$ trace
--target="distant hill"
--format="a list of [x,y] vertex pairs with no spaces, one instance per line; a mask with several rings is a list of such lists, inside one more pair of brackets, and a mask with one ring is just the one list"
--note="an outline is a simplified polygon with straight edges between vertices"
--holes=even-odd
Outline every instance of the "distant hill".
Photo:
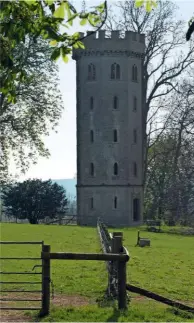
[[76,197],[76,186],[77,182],[76,179],[56,179],[58,180],[52,179],[52,182],[56,182],[58,184],[62,186],[66,189],[67,197],[70,196],[73,198]]

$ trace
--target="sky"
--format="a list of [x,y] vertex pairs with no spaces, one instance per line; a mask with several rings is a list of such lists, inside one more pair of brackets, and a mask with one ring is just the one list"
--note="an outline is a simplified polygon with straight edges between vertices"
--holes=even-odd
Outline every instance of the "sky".
[[[67,65],[61,61],[58,62],[59,68],[60,88],[63,98],[64,110],[57,129],[58,133],[51,132],[49,137],[45,138],[44,143],[51,153],[50,158],[39,158],[37,164],[30,167],[29,171],[25,175],[20,177],[20,180],[30,178],[55,179],[73,178],[76,173],[76,65],[74,60],[70,59]],[[187,1],[187,0],[180,1],[178,0],[174,0],[180,8],[177,14],[177,18],[181,18],[187,21],[194,15],[194,0]],[[86,1],[87,7],[104,2],[100,0],[96,1],[90,0]],[[77,23],[71,30],[71,32],[82,31]],[[78,10],[82,1],[72,1]]]

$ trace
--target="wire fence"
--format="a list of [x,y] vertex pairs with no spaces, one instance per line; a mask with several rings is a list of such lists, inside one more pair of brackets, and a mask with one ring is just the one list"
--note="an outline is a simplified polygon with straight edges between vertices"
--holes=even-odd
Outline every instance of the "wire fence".
[[[110,261],[106,263],[106,265],[108,273],[108,285],[107,292],[108,296],[116,298],[117,296],[118,298],[118,262],[114,261]],[[105,253],[114,253],[115,251],[113,247],[113,238],[112,234],[108,232],[108,230],[107,226],[103,223],[101,219],[98,219],[97,224],[97,228],[101,244],[102,251]]]

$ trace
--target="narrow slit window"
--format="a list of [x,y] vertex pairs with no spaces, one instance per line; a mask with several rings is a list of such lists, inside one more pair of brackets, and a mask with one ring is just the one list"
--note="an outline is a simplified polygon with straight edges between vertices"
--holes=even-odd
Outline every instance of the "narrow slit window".
[[88,80],[90,80],[91,81],[96,79],[96,70],[95,65],[91,63],[91,64],[88,65]]
[[120,66],[118,63],[116,66],[116,79],[120,79]]
[[133,174],[136,178],[137,176],[137,164],[135,161],[133,164]]
[[113,141],[116,142],[118,141],[118,134],[116,128],[113,132]]
[[137,110],[137,97],[135,96],[133,96],[133,111],[136,112]]
[[118,175],[118,164],[116,163],[114,163],[114,171],[113,169],[114,175]]
[[113,101],[113,109],[116,109],[114,110],[118,109],[118,97],[116,96],[114,96]]
[[90,172],[91,176],[94,176],[94,164],[92,162],[90,165]]
[[137,82],[138,77],[138,73],[137,66],[134,64],[132,68],[132,81]]
[[94,98],[92,97],[90,97],[90,109],[93,110],[94,106]]
[[94,140],[94,131],[92,129],[90,132],[90,140],[93,144]]
[[134,199],[133,200],[133,221],[136,222],[140,221],[140,199],[136,198]]
[[114,209],[117,209],[117,197],[115,195],[114,200]]
[[111,79],[120,79],[120,65],[116,63],[115,63],[111,65]]
[[93,196],[90,200],[90,206],[92,210],[94,207],[94,201]]

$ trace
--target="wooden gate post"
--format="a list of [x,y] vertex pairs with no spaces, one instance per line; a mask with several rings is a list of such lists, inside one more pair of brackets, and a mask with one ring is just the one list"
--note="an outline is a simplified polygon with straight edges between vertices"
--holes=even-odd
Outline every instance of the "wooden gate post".
[[[120,261],[119,260],[117,269],[118,271],[118,308],[121,309],[126,309],[127,307],[127,300],[126,281],[126,262],[124,261]],[[114,252],[117,253],[123,253],[123,233],[121,232],[116,232],[113,234],[114,242]]]
[[[50,306],[50,258],[44,258],[42,255],[42,305],[41,316],[45,316],[49,314]],[[43,245],[42,248],[42,252],[45,252],[50,253],[50,245]]]

